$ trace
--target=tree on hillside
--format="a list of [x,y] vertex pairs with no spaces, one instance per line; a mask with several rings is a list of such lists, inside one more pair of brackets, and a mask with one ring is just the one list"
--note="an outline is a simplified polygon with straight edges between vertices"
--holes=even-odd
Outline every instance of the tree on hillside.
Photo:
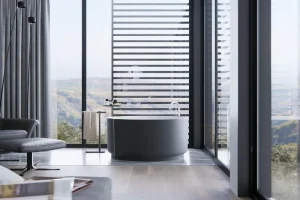
[[81,133],[80,129],[76,128],[67,122],[65,121],[63,121],[59,123],[57,127],[57,136],[59,140],[62,140],[68,142],[66,143],[75,144],[81,143]]

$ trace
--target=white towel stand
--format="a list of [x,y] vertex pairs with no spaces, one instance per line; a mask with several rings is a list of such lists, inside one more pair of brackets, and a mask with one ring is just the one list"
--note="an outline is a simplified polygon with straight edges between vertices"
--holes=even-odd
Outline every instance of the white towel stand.
[[105,153],[105,151],[101,151],[101,114],[107,113],[103,111],[97,111],[97,112],[99,115],[99,137],[98,150],[96,151],[87,151],[84,153]]

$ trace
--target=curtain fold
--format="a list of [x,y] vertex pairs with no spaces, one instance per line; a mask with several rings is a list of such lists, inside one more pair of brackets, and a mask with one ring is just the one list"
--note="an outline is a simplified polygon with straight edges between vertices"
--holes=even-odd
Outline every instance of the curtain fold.
[[[49,42],[49,31],[50,21],[49,0],[26,0],[27,5],[26,9],[16,8],[17,0],[1,0],[0,5],[0,87],[4,77],[5,53],[9,44],[10,36],[12,34],[11,44],[7,64],[5,78],[3,102],[1,111],[1,115],[5,118],[26,118],[37,119],[41,122],[37,130],[37,136],[50,138],[52,135],[50,113],[50,97]],[[28,16],[32,16],[37,18],[37,24],[28,24]],[[11,31],[14,21],[15,18],[14,28]]]

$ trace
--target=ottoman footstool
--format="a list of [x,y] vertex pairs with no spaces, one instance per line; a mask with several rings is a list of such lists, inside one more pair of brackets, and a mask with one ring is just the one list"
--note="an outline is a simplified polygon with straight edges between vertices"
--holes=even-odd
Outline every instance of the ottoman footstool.
[[36,152],[41,152],[59,149],[64,148],[66,147],[66,143],[63,141],[54,139],[42,138],[26,138],[22,139],[18,139],[6,140],[0,141],[0,145],[1,149],[2,149],[13,152],[23,153],[27,153],[27,164],[25,168],[21,169],[11,169],[14,170],[20,170],[24,171],[19,175],[23,176],[28,172],[32,170],[60,170],[58,169],[46,169],[36,168],[37,164],[33,164],[33,153]]

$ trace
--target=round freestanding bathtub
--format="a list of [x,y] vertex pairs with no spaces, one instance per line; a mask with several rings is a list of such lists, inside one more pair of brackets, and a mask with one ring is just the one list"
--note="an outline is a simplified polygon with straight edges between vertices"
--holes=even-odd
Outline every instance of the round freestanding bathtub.
[[127,160],[143,160],[147,161],[162,160],[168,160],[176,158],[186,152],[188,147],[188,117],[147,117],[138,116],[134,117],[107,117],[107,140],[108,150],[112,155],[113,158]]

